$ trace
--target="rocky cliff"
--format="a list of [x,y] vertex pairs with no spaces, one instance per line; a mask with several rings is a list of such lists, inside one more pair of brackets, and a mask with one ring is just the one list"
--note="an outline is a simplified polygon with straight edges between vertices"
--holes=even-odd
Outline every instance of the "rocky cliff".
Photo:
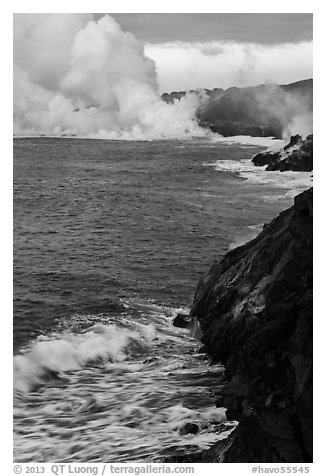
[[[306,121],[312,119],[313,99],[313,80],[309,79],[285,85],[265,84],[253,87],[247,87],[243,88],[233,87],[224,90],[220,88],[210,89],[205,89],[206,101],[202,101],[197,111],[197,117],[200,125],[224,136],[244,135],[259,136],[274,136],[282,139],[283,132],[288,128],[295,118],[302,117]],[[185,96],[186,91],[178,91],[180,92],[164,93],[161,98],[168,103]],[[202,91],[189,91],[202,95]]]
[[307,136],[304,141],[300,135],[292,136],[289,143],[279,152],[272,152],[268,151],[258,154],[253,157],[252,162],[257,166],[266,166],[267,164],[266,170],[271,171],[279,170],[280,171],[286,171],[290,170],[295,171],[313,171],[313,134]]
[[285,85],[266,84],[253,87],[241,88],[233,87],[228,89],[222,94],[211,97],[209,101],[198,110],[198,117],[201,125],[208,127],[213,131],[219,133],[224,136],[241,135],[264,136],[274,136],[282,139],[283,132],[288,129],[295,118],[304,117],[304,122],[311,121],[313,103],[312,99],[313,83],[311,79]]
[[311,189],[295,197],[294,207],[283,212],[263,229],[255,239],[227,253],[221,261],[215,263],[199,282],[191,312],[192,323],[199,323],[201,330],[201,339],[213,361],[224,363],[227,383],[217,390],[217,405],[227,407],[227,415],[230,420],[238,420],[239,424],[227,441],[219,442],[207,452],[196,457],[196,461],[237,462],[312,462],[312,206],[313,194]]

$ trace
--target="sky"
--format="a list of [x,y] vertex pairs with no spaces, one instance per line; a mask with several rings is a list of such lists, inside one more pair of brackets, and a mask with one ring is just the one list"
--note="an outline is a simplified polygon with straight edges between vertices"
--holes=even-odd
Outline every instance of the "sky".
[[143,14],[113,13],[112,15],[125,31],[130,31],[145,44],[145,53],[156,62],[160,92],[189,89],[240,86],[250,86],[268,82],[287,83],[312,77],[312,39],[313,33],[312,14],[258,13],[162,14]]
[[192,42],[219,41],[252,42],[264,44],[276,44],[280,43],[308,41],[312,40],[312,14],[276,13],[199,13],[195,14],[185,13],[176,14],[154,13],[143,14],[139,13],[108,13],[113,16],[125,31],[131,31],[140,41],[151,43],[160,43],[177,41]]
[[24,13],[14,14],[14,112],[16,133],[36,131],[49,134],[69,133],[112,138],[143,138],[182,137],[186,134],[201,134],[194,121],[194,112],[198,106],[194,98],[188,98],[172,107],[162,103],[160,96],[163,92],[210,88],[221,88],[254,86],[264,83],[284,84],[312,77],[312,14],[184,14]]
[[[144,46],[145,54],[155,62],[160,93],[178,90],[221,87],[225,89],[234,86],[253,86],[263,83],[287,83],[312,77],[313,73],[312,57],[313,15],[309,13],[108,13],[120,26],[123,31],[132,33]],[[106,13],[94,13],[93,17],[96,21],[103,17]]]
[[170,14],[110,13],[124,30],[132,33],[145,44],[145,54],[156,62],[160,93],[187,89],[241,86],[253,86],[263,83],[279,83],[283,84],[312,77],[312,57],[313,15],[308,13],[202,13],[194,14],[188,13]]

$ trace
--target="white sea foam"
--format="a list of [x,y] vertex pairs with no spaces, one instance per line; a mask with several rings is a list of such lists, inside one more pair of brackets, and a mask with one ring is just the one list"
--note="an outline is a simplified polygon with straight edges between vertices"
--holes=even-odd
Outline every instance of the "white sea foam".
[[[225,438],[236,423],[228,424],[225,420],[225,409],[215,408],[209,388],[210,375],[207,375],[207,360],[199,358],[193,353],[195,342],[180,329],[172,327],[171,319],[180,309],[134,300],[132,307],[138,307],[137,320],[130,317],[132,311],[119,316],[118,321],[104,324],[103,315],[95,325],[92,316],[77,316],[73,324],[73,329],[82,329],[86,323],[91,326],[85,331],[58,333],[38,339],[22,354],[16,357],[15,385],[17,392],[15,400],[15,435],[16,461],[36,460],[49,462],[94,461],[124,462],[127,458],[131,461],[161,461],[164,457],[189,451],[190,446],[199,450],[207,448],[218,439]],[[181,434],[180,428],[188,422],[196,423],[200,431],[196,434]],[[46,370],[59,371],[60,380],[52,380],[44,386],[44,379]],[[90,364],[89,358],[95,360],[100,358],[103,362]],[[209,366],[209,374],[215,372],[215,366]],[[203,386],[198,385],[197,377],[204,380]],[[27,392],[39,383],[40,387],[31,392]],[[216,375],[222,375],[219,368]]]
[[282,139],[276,139],[273,137],[259,137],[240,135],[236,136],[224,137],[216,134],[210,137],[210,141],[216,142],[220,142],[226,144],[231,144],[229,145],[236,144],[246,146],[256,146],[267,147],[269,150],[276,151],[280,150],[284,146],[286,142]]
[[285,195],[290,197],[294,196],[312,186],[312,172],[302,172],[286,171],[282,172],[278,171],[268,171],[264,168],[255,166],[250,159],[244,159],[240,160],[219,160],[213,163],[203,165],[214,167],[213,168],[217,171],[235,173],[242,178],[254,183],[268,185],[279,188],[286,191]]
[[197,422],[212,422],[212,421],[220,423],[226,421],[226,417],[225,413],[226,409],[224,407],[218,408],[214,407],[210,407],[204,410],[197,411],[199,410],[190,409],[180,404],[173,406],[166,409],[168,421],[170,422],[171,428],[175,429],[179,429],[184,423],[188,421]]
[[20,354],[14,357],[14,390],[20,392],[27,392],[36,385],[40,384],[44,376],[51,372],[60,373],[80,369],[90,362],[101,360],[105,361],[120,362],[124,361],[132,350],[148,346],[155,336],[155,330],[154,326],[137,325],[136,332],[112,325],[108,326],[96,325],[83,334],[66,333],[60,336],[38,339],[25,354]]

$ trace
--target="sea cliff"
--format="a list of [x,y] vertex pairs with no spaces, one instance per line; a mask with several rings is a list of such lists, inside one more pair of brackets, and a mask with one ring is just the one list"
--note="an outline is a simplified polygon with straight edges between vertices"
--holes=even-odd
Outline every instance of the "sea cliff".
[[216,389],[216,404],[227,408],[227,419],[239,421],[239,425],[227,440],[217,443],[208,451],[194,457],[194,461],[237,462],[312,462],[312,247],[313,193],[311,189],[297,196],[292,207],[284,211],[263,229],[256,238],[244,245],[230,251],[219,261],[215,263],[199,282],[190,315],[193,324],[200,327],[200,338],[212,360],[225,366],[226,383]]

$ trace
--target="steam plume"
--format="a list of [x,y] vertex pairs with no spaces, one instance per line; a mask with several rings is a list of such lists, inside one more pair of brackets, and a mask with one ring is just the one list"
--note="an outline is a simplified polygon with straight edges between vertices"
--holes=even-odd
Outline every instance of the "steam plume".
[[304,137],[313,132],[312,94],[298,94],[294,91],[285,91],[280,86],[274,85],[269,85],[262,90],[257,96],[259,106],[264,111],[268,111],[268,114],[276,119],[282,124],[283,130],[283,138],[287,139],[292,135],[299,134]]
[[180,138],[192,136],[202,136],[207,133],[196,124],[195,115],[199,99],[195,94],[188,94],[179,101],[169,105],[162,101],[159,94],[154,61],[145,56],[142,44],[131,34],[123,32],[115,20],[107,15],[95,22],[90,14],[16,14],[14,20],[14,134],[73,134],[84,136],[118,139],[143,139]]

